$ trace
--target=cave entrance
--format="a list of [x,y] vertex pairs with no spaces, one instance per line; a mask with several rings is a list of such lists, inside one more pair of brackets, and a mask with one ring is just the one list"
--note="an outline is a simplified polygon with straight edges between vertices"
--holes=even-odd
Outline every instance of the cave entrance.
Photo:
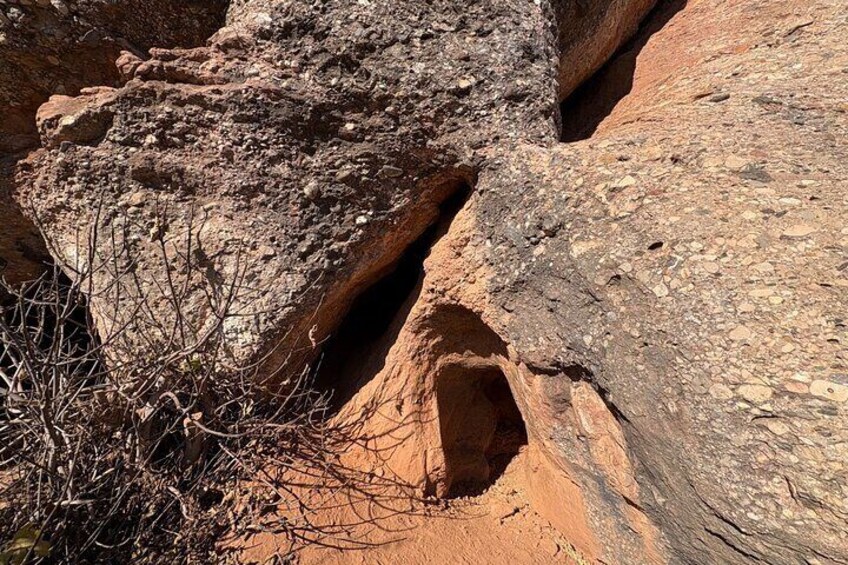
[[453,219],[464,205],[471,192],[471,187],[462,181],[449,189],[450,195],[440,204],[438,217],[416,240],[409,245],[382,277],[377,280],[356,297],[334,333],[324,344],[316,379],[316,388],[323,391],[332,391],[332,409],[337,410],[382,369],[388,352],[417,297],[424,274],[424,262],[433,247],[448,230]]
[[480,495],[502,475],[511,461],[528,442],[526,429],[521,413],[515,401],[507,379],[503,372],[497,366],[468,366],[461,364],[452,364],[443,369],[437,377],[436,386],[438,413],[442,445],[445,461],[445,475],[442,491],[446,498]]

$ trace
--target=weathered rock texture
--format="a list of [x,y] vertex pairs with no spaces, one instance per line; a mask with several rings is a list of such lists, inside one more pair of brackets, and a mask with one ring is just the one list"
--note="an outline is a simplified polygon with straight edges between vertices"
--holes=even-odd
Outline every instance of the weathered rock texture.
[[8,0],[0,3],[0,153],[0,256],[3,275],[13,282],[24,280],[38,274],[43,265],[46,252],[34,225],[27,221],[10,197],[13,186],[9,169],[23,153],[39,145],[35,116],[38,107],[54,94],[76,95],[82,87],[93,85],[119,85],[123,81],[114,60],[125,50],[144,57],[150,47],[173,46],[191,46],[200,44],[221,25],[227,4],[224,0]]
[[[254,289],[238,305],[258,313],[255,317],[229,319],[227,329],[245,360],[276,343],[268,335],[289,336],[280,356],[304,344],[313,325],[319,341],[331,331],[353,297],[373,281],[436,219],[439,203],[473,180],[484,148],[519,139],[547,143],[555,137],[557,45],[551,14],[538,5],[516,2],[418,5],[276,2],[255,2],[233,7],[229,23],[211,38],[208,47],[154,52],[149,61],[124,57],[119,63],[129,82],[121,89],[98,88],[79,98],[55,97],[39,111],[38,123],[46,150],[32,160],[37,175],[20,200],[33,203],[68,260],[78,260],[77,233],[99,201],[111,213],[102,221],[128,224],[126,237],[144,249],[158,207],[169,201],[183,218],[171,218],[170,231],[180,234],[186,211],[194,205],[208,213],[206,240],[212,262],[225,280],[244,265],[246,282]],[[604,21],[600,7],[581,16],[603,20],[602,35],[620,19],[636,20],[642,5],[628,13],[616,9]],[[151,263],[139,265],[153,285],[164,274],[155,252],[148,253]],[[569,51],[562,54],[568,65],[585,67],[584,75],[600,64]]]
[[[267,367],[297,371],[337,329],[356,297],[390,271],[406,249],[441,217],[441,236],[424,262],[423,277],[389,316],[388,329],[360,348],[332,341],[323,378],[345,401],[336,418],[362,421],[370,441],[396,475],[427,493],[448,497],[461,485],[491,481],[501,458],[523,448],[532,454],[526,479],[537,508],[598,563],[847,563],[844,412],[848,398],[844,312],[846,308],[845,99],[844,15],[838,2],[663,2],[637,38],[584,89],[570,96],[636,29],[652,2],[486,2],[290,1],[246,0],[232,5],[227,23],[203,48],[153,51],[150,60],[124,55],[119,64],[126,86],[85,90],[80,98],[55,97],[38,112],[42,149],[20,168],[18,202],[35,207],[63,263],[75,264],[86,252],[76,235],[96,221],[141,257],[134,269],[153,296],[166,271],[153,241],[164,230],[176,250],[190,218],[205,216],[203,257],[209,269],[192,283],[213,289],[243,270],[246,284],[225,330],[241,361],[272,352]],[[92,298],[106,335],[122,315]],[[557,143],[558,103],[565,98],[562,137],[574,143]],[[448,208],[467,190],[467,200],[451,223]],[[195,310],[196,324],[210,323],[208,312]],[[101,272],[95,286],[106,287],[111,279]]]
[[38,143],[34,117],[38,107],[52,94],[76,94],[82,87],[94,85],[117,85],[121,79],[114,62],[123,49],[144,56],[150,47],[172,46],[189,47],[201,43],[220,26],[227,3],[222,0],[203,1],[145,0],[9,0],[0,4],[0,73],[4,78],[0,88],[0,151],[7,152],[29,148]]

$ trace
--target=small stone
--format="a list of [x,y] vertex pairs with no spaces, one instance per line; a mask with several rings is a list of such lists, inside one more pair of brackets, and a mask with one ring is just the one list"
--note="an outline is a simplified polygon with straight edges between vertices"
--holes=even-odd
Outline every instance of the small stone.
[[261,245],[258,250],[261,258],[264,259],[270,259],[276,255],[276,251],[271,247],[267,245]]
[[732,390],[727,386],[723,384],[719,383],[711,386],[709,390],[710,395],[717,400],[729,400],[733,398],[734,394]]
[[64,127],[70,127],[76,124],[77,118],[75,115],[67,115],[62,117],[59,121],[59,126]]
[[740,170],[748,164],[748,161],[739,157],[735,155],[731,155],[725,159],[725,166],[732,170]]
[[737,388],[737,393],[747,401],[753,404],[761,404],[769,400],[773,396],[773,391],[769,386],[750,384],[746,384]]
[[364,215],[360,215],[356,217],[355,222],[357,226],[362,226],[366,225],[369,221],[369,220],[368,216]]
[[637,181],[633,176],[627,175],[615,183],[614,186],[618,188],[624,188],[636,185]]
[[467,92],[475,83],[466,78],[458,80],[457,85],[458,89],[463,92]]
[[789,238],[804,238],[816,232],[817,228],[814,227],[807,224],[798,224],[790,227],[783,232],[782,236]]
[[805,383],[797,381],[791,380],[784,384],[784,388],[789,392],[796,394],[805,394],[809,391],[808,387]]
[[268,13],[264,12],[258,12],[254,17],[254,22],[261,28],[266,28],[273,24],[273,18]]
[[707,261],[702,264],[702,268],[709,274],[715,274],[719,273],[720,269],[719,263],[711,261]]
[[717,103],[725,101],[729,99],[730,98],[730,94],[726,93],[719,93],[709,97],[709,101],[715,103]]
[[669,295],[669,291],[667,286],[662,282],[652,288],[653,293],[659,298],[665,297]]
[[305,186],[303,190],[304,194],[308,199],[313,200],[317,199],[320,196],[321,192],[319,185],[316,182],[312,181]]
[[770,431],[776,435],[780,436],[784,435],[790,431],[790,428],[783,422],[777,419],[767,419],[765,425]]
[[749,295],[754,298],[766,298],[774,294],[774,290],[770,288],[758,288],[760,289],[755,289],[749,292]]
[[752,338],[753,334],[750,329],[749,329],[743,325],[737,325],[734,329],[730,331],[729,336],[731,340],[738,341],[746,341]]
[[403,169],[396,167],[387,165],[382,167],[379,173],[380,176],[384,178],[396,178],[402,176],[404,172]]
[[766,262],[759,263],[751,267],[758,272],[765,274],[772,273],[775,271],[774,266],[770,263],[766,261]]
[[661,146],[657,145],[651,145],[646,148],[643,152],[644,158],[649,161],[657,161],[662,159],[664,152]]
[[146,201],[146,197],[145,193],[141,192],[135,192],[131,194],[127,200],[127,205],[130,207],[138,207],[143,206]]
[[755,309],[755,305],[749,302],[744,302],[739,305],[737,309],[739,313],[749,313],[753,312]]
[[62,0],[50,0],[51,4],[58,13],[63,16],[67,16],[71,13],[68,7]]
[[834,402],[838,402],[842,403],[848,400],[848,387],[837,383],[819,379],[813,381],[810,385],[809,392],[814,395]]

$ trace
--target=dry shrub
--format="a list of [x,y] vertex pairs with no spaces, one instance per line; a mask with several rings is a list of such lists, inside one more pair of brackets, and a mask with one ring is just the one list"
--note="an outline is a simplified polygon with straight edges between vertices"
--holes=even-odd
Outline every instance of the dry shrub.
[[[235,362],[225,334],[226,321],[243,313],[253,290],[244,283],[243,255],[235,254],[228,278],[210,268],[202,247],[205,219],[195,212],[176,221],[164,207],[156,211],[159,225],[181,225],[177,237],[164,235],[175,230],[154,230],[152,241],[167,275],[163,281],[145,279],[136,272],[141,258],[131,236],[137,226],[112,222],[105,232],[99,211],[85,238],[81,263],[53,269],[38,280],[15,288],[4,283],[6,297],[0,321],[0,562],[208,562],[221,533],[234,529],[233,491],[262,465],[255,459],[272,453],[276,460],[292,462],[305,457],[318,464],[326,451],[322,427],[323,398],[312,391],[306,371],[289,379],[285,389],[274,394],[265,386],[257,368],[261,361],[246,367]],[[93,296],[110,311],[98,311],[98,320],[111,320],[108,335],[99,335],[86,302]],[[279,497],[297,497],[283,485],[273,486]],[[293,532],[309,527],[307,519],[290,523]],[[169,315],[160,315],[165,304]]]

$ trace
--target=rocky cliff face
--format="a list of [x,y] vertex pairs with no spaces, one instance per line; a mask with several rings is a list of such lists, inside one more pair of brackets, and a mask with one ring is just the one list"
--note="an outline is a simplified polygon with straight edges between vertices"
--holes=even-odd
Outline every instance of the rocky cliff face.
[[[444,497],[492,481],[502,458],[527,450],[527,486],[536,509],[561,530],[588,559],[601,563],[848,563],[845,492],[846,323],[845,145],[844,16],[837,1],[814,2],[634,1],[357,2],[244,0],[230,5],[226,21],[202,47],[192,46],[215,21],[214,9],[187,28],[164,16],[158,25],[109,24],[112,12],[96,3],[79,7],[75,19],[138,46],[179,44],[187,48],[127,49],[114,68],[100,62],[83,78],[60,59],[55,76],[21,82],[26,103],[9,95],[13,150],[30,145],[27,120],[51,81],[77,76],[66,97],[59,92],[37,111],[40,148],[15,166],[14,199],[42,230],[56,261],[72,270],[81,261],[105,261],[133,248],[133,269],[97,270],[90,303],[105,337],[133,314],[106,292],[118,277],[134,276],[155,304],[161,281],[172,276],[202,299],[238,278],[237,315],[225,321],[225,332],[238,361],[262,363],[281,380],[324,355],[318,381],[340,398],[336,420],[360,422],[393,473],[425,494]],[[184,281],[161,259],[160,242],[176,253],[201,253],[205,270]],[[65,21],[55,1],[50,7],[14,7],[37,21]],[[111,61],[124,43],[114,40],[89,52]],[[202,231],[203,249],[186,249],[181,233]],[[92,248],[80,235],[94,228],[111,235]],[[213,322],[213,314],[196,307],[191,320],[200,327]],[[34,38],[42,65],[55,44]],[[0,53],[0,64],[20,64],[19,50]],[[159,318],[174,316],[163,299]],[[411,439],[397,445],[398,429]]]

